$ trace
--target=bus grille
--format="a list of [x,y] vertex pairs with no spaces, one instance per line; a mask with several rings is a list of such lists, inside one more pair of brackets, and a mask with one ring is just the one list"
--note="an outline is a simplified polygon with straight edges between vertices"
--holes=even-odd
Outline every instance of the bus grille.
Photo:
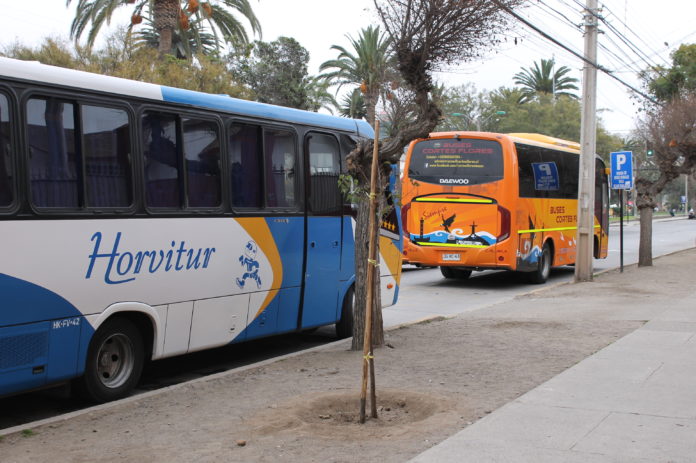
[[0,370],[26,365],[30,365],[38,359],[47,355],[48,345],[48,332],[43,332],[39,333],[32,333],[0,337]]

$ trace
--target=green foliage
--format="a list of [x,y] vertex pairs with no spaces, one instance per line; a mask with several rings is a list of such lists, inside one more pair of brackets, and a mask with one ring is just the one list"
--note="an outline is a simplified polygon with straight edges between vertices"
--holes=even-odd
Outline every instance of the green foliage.
[[514,83],[520,86],[523,93],[523,98],[521,102],[530,101],[544,94],[559,96],[565,96],[577,99],[578,97],[571,91],[579,89],[575,84],[579,79],[566,76],[571,70],[567,66],[562,66],[556,69],[554,59],[549,60],[541,59],[539,63],[535,62],[534,67],[524,68],[514,76]]
[[228,63],[233,74],[239,80],[250,87],[255,94],[256,100],[260,102],[307,110],[316,111],[323,107],[335,106],[335,102],[328,91],[329,84],[322,78],[308,76],[309,52],[294,39],[287,37],[279,37],[276,41],[270,42],[256,41],[250,51],[241,54],[236,52],[228,57]]
[[337,58],[325,62],[320,65],[320,71],[330,70],[321,76],[340,88],[344,85],[357,85],[363,93],[368,121],[373,125],[378,101],[381,94],[386,95],[388,82],[394,79],[396,74],[394,70],[394,57],[391,51],[391,43],[387,36],[381,32],[379,27],[369,26],[361,30],[357,39],[347,35],[352,49],[337,45],[332,45],[331,49],[339,52]]
[[339,114],[342,116],[354,119],[364,119],[367,115],[367,110],[364,98],[359,88],[355,88],[352,92],[344,95],[339,106]]
[[662,101],[668,101],[683,92],[692,92],[696,91],[696,44],[682,44],[679,48],[672,53],[672,68],[656,67],[644,72],[643,77],[648,81],[648,89],[658,99]]
[[45,64],[169,86],[215,94],[225,94],[235,97],[248,99],[251,95],[248,89],[234,82],[224,63],[218,60],[204,56],[197,56],[195,62],[177,59],[171,56],[164,60],[158,60],[157,51],[149,48],[136,47],[130,39],[130,35],[122,31],[111,36],[103,49],[91,51],[84,47],[71,48],[70,44],[64,40],[48,38],[40,45],[35,48],[16,43],[4,49],[0,54],[12,58],[38,61]]
[[[567,97],[559,97],[555,98],[547,94],[541,94],[536,98],[523,104],[517,103],[508,99],[501,99],[495,94],[491,94],[490,105],[497,110],[505,111],[506,115],[500,118],[497,125],[497,131],[507,133],[511,132],[534,133],[539,133],[568,140],[579,141],[580,133],[580,104],[577,100]],[[517,94],[513,92],[505,94],[513,97]]]
[[[77,0],[76,14],[71,26],[70,37],[79,40],[88,29],[87,42],[88,47],[92,47],[104,24],[109,24],[115,11],[124,6],[132,7],[133,17],[144,20],[141,41],[181,58],[186,57],[191,58],[195,53],[206,54],[220,51],[222,43],[248,43],[249,39],[244,25],[234,13],[238,14],[246,20],[254,33],[261,34],[261,26],[252,9],[249,0],[209,0],[201,3],[200,7],[189,9],[188,0]],[[131,22],[127,29],[131,31],[136,25]],[[67,0],[66,5],[70,6],[71,0]]]
[[36,435],[35,431],[34,431],[31,429],[25,429],[21,431],[22,438],[23,437],[27,438]]

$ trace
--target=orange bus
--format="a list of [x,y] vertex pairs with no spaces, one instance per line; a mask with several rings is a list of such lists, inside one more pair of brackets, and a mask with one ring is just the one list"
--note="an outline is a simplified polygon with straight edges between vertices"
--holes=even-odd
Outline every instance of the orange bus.
[[[466,279],[474,270],[501,269],[526,273],[530,283],[542,283],[547,280],[552,266],[574,265],[576,258],[576,241],[580,147],[577,143],[537,134],[502,134],[478,132],[441,132],[411,142],[406,153],[402,181],[402,219],[405,238],[404,262],[424,266],[439,266],[444,277]],[[608,184],[604,162],[597,156],[595,178],[594,258],[606,258],[608,250]]]

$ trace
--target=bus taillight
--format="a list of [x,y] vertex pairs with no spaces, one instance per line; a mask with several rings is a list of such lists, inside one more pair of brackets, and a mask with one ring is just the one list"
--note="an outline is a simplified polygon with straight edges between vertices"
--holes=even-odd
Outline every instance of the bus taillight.
[[500,233],[497,238],[497,242],[500,242],[510,237],[511,221],[511,215],[509,210],[499,205],[498,206],[498,211],[500,215]]

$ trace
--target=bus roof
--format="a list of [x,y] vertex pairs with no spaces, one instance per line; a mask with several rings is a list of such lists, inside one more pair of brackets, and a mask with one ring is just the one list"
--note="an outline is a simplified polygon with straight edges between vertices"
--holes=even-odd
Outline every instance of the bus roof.
[[543,145],[558,149],[575,152],[579,152],[581,147],[579,143],[575,142],[535,133],[508,133],[508,134],[488,132],[464,131],[449,131],[447,132],[435,132],[428,134],[432,138],[461,137],[473,136],[474,137],[506,137],[515,142],[529,143],[537,145]]
[[338,130],[350,132],[363,137],[374,138],[374,131],[366,121],[340,117],[233,98],[227,95],[216,95],[97,74],[41,64],[35,61],[24,61],[0,57],[0,77],[4,77],[48,84],[96,91],[151,100],[189,105],[201,108],[214,109],[235,114]]

